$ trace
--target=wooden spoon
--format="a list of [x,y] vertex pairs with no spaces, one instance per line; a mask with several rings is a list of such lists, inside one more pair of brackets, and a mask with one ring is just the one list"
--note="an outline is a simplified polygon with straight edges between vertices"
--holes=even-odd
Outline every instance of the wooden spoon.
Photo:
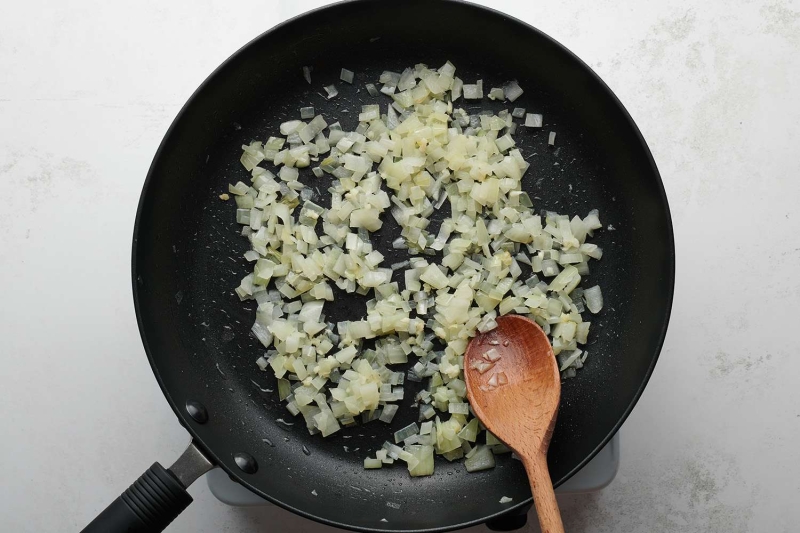
[[[560,397],[560,376],[555,356],[546,334],[534,321],[516,315],[507,315],[497,319],[498,328],[473,338],[468,347],[464,361],[464,371],[468,397],[474,413],[491,432],[517,453],[524,465],[529,479],[542,533],[564,533],[563,526],[547,465],[547,452],[556,420]],[[486,355],[493,348],[500,356],[489,369],[482,373],[476,366],[488,363],[487,358],[497,357],[494,353]]]

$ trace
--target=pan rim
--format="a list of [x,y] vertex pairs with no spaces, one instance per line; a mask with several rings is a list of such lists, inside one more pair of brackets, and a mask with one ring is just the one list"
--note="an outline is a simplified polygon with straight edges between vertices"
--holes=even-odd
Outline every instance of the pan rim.
[[[188,431],[194,443],[221,468],[241,485],[270,502],[301,516],[323,524],[348,530],[375,533],[384,533],[388,531],[402,531],[406,533],[429,533],[450,531],[474,526],[510,514],[532,504],[532,497],[505,508],[498,512],[481,518],[444,526],[420,529],[396,529],[355,526],[318,516],[307,510],[290,505],[258,489],[232,469],[204,444],[202,439],[187,420],[183,410],[174,400],[167,389],[156,365],[152,349],[148,341],[142,317],[137,280],[137,247],[140,224],[143,217],[143,207],[151,184],[154,180],[156,167],[165,149],[165,144],[189,108],[201,92],[237,57],[254,44],[277,30],[309,15],[328,10],[333,10],[345,4],[362,3],[375,3],[381,0],[340,0],[335,2],[301,13],[266,30],[247,42],[218,65],[202,82],[182,106],[165,133],[154,155],[142,187],[135,218],[132,247],[131,279],[135,313],[142,344],[152,371],[161,390],[182,426]],[[656,341],[657,348],[648,367],[642,382],[618,421],[595,449],[590,452],[579,464],[554,483],[554,487],[558,487],[574,475],[598,454],[616,434],[627,419],[646,388],[662,351],[670,319],[674,295],[675,271],[675,249],[673,224],[667,196],[661,176],[647,142],[628,111],[610,88],[590,66],[557,40],[526,22],[496,9],[464,0],[437,0],[481,11],[488,16],[500,17],[542,37],[550,42],[579,66],[595,81],[622,113],[624,119],[642,148],[656,181],[658,195],[664,212],[668,239],[666,251],[669,263],[664,281],[666,292],[664,321]]]

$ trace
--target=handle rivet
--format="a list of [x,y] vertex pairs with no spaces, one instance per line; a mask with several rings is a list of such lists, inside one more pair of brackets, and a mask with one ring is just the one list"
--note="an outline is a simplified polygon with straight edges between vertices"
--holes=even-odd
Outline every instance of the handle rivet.
[[208,420],[208,412],[204,405],[194,400],[186,400],[185,408],[190,417],[196,422],[200,424],[205,424]]
[[252,474],[256,473],[258,469],[258,465],[255,459],[250,455],[244,452],[241,452],[234,455],[235,462],[239,469],[248,474]]

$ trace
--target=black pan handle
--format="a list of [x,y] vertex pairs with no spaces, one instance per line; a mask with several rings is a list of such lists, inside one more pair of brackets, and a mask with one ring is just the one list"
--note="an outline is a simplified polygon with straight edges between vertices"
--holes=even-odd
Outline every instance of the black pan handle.
[[192,443],[169,470],[156,462],[124,492],[83,529],[81,533],[160,533],[194,500],[185,489],[195,480],[214,466],[196,446]]

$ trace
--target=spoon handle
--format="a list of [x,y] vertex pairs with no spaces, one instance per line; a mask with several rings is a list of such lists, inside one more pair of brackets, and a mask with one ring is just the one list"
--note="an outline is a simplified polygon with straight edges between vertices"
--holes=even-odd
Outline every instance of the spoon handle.
[[534,456],[525,458],[524,463],[529,480],[542,533],[564,533],[560,512],[549,473],[545,454],[537,454]]

